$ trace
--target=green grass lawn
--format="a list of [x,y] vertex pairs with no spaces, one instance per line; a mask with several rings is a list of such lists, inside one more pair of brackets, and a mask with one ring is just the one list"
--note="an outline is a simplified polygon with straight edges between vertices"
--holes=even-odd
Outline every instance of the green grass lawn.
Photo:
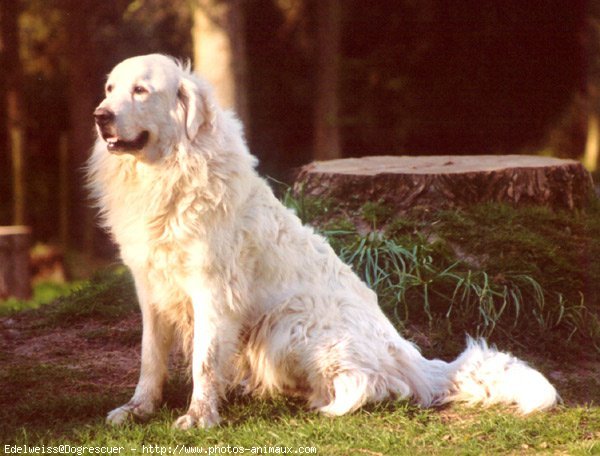
[[460,212],[423,213],[418,211],[395,219],[387,209],[373,205],[343,217],[322,201],[308,209],[341,255],[378,291],[383,307],[400,330],[421,346],[427,356],[455,357],[462,348],[465,332],[486,334],[502,348],[507,348],[542,370],[557,387],[565,402],[554,410],[523,417],[508,408],[480,409],[456,405],[425,411],[405,401],[388,402],[364,408],[348,416],[331,419],[310,411],[299,401],[282,398],[265,400],[231,394],[222,406],[223,425],[210,430],[176,431],[170,425],[184,409],[191,391],[178,358],[174,357],[174,372],[167,386],[164,408],[147,423],[132,423],[120,429],[104,425],[105,413],[129,399],[137,380],[141,324],[130,276],[124,269],[103,272],[69,294],[36,309],[20,311],[15,303],[0,320],[0,452],[23,451],[23,445],[46,445],[48,453],[62,443],[62,454],[75,451],[77,446],[122,447],[120,454],[156,453],[184,454],[201,449],[217,454],[263,452],[312,451],[325,455],[482,454],[600,454],[600,334],[597,329],[600,289],[600,205],[594,204],[582,213],[556,213],[543,209],[517,210],[503,206],[483,206]]

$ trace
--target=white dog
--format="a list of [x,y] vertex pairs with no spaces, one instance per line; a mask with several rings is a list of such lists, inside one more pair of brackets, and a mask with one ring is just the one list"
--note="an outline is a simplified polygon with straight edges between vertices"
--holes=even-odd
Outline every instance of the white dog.
[[99,137],[88,164],[89,184],[105,224],[120,247],[122,258],[132,271],[143,317],[141,374],[131,401],[109,413],[107,421],[117,425],[131,416],[146,417],[159,406],[173,334],[180,333],[191,357],[193,389],[189,410],[174,423],[177,428],[208,427],[219,423],[219,400],[229,388],[242,384],[250,391],[302,395],[311,407],[331,416],[351,412],[368,402],[394,398],[410,398],[424,407],[456,400],[480,404],[513,403],[524,413],[550,408],[558,401],[555,389],[540,373],[510,355],[488,348],[485,342],[469,340],[467,350],[454,362],[425,359],[414,345],[401,337],[379,308],[376,295],[335,254],[327,242],[282,205],[255,171],[256,160],[247,151],[241,126],[232,113],[219,109],[208,84],[172,59],[156,54],[131,58],[117,65],[107,79],[106,96],[94,113]]

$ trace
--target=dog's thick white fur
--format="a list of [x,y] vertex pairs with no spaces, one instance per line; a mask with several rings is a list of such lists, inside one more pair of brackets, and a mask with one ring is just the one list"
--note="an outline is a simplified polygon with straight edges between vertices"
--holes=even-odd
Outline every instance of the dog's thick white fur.
[[557,392],[544,376],[521,361],[469,338],[466,351],[452,362],[425,359],[414,345],[400,336],[378,306],[376,295],[336,255],[326,241],[283,206],[255,171],[256,160],[248,153],[238,119],[218,107],[208,84],[175,61],[159,54],[131,58],[117,65],[107,79],[106,96],[95,113],[99,136],[88,164],[89,185],[104,221],[120,248],[122,258],[132,271],[143,317],[141,375],[131,401],[109,413],[107,421],[117,425],[131,416],[146,417],[158,408],[167,371],[167,361],[174,334],[178,331],[191,351],[193,389],[189,410],[174,423],[177,428],[206,427],[219,423],[219,400],[228,389],[240,384],[250,391],[302,395],[309,405],[328,415],[341,415],[355,410],[366,403],[391,398],[409,398],[424,407],[456,400],[482,404],[513,403],[524,413],[550,408],[557,402]]

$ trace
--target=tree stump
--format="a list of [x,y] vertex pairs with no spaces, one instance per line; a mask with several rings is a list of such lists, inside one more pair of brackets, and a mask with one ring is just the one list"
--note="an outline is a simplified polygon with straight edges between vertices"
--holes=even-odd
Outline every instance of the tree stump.
[[583,207],[593,194],[593,183],[590,175],[579,162],[572,160],[520,155],[482,156],[376,156],[314,162],[302,168],[294,185],[295,193],[339,201],[350,207],[359,207],[367,201],[378,201],[390,206],[399,212],[418,206],[435,209],[462,207],[484,202],[505,202],[517,206],[528,204],[543,205],[555,208],[575,209]]
[[6,226],[0,228],[0,299],[4,299],[11,296],[21,299],[28,299],[31,295],[30,273],[29,266],[29,251],[31,235],[31,231],[29,227],[23,226]]

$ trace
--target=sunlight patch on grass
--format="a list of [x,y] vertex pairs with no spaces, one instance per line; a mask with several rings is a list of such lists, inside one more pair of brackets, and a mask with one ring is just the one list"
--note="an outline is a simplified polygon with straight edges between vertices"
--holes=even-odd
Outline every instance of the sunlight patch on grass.
[[8,315],[25,310],[36,309],[45,304],[52,302],[60,297],[67,296],[71,293],[81,288],[86,284],[85,280],[65,283],[49,282],[40,282],[33,287],[33,295],[31,299],[27,300],[22,300],[15,298],[9,298],[0,302],[0,317]]

